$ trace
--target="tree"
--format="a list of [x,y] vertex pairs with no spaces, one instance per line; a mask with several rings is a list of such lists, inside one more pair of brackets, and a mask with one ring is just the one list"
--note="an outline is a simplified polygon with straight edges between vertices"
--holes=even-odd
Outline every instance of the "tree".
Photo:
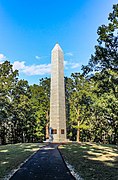
[[[89,127],[89,118],[90,112],[89,108],[92,101],[91,100],[91,85],[87,79],[85,79],[80,73],[76,73],[71,75],[71,79],[69,78],[67,82],[67,80],[66,78],[66,83],[68,82],[69,83],[69,86],[67,86],[68,84],[66,84],[66,88],[66,89],[68,88],[68,90],[66,90],[66,95],[67,93],[68,95],[68,106],[65,107],[69,107],[69,116],[67,124],[68,124],[68,128],[71,140],[75,140],[75,137],[77,137],[77,140],[79,143],[80,139],[80,131],[82,132],[81,135],[81,139],[82,137],[82,133],[84,133]],[[77,136],[76,134],[77,132]]]
[[[115,5],[113,5],[113,12],[109,14],[108,21],[109,19],[109,21],[108,25],[103,25],[99,27],[97,32],[99,37],[98,38],[98,45],[95,46],[95,54],[91,55],[91,59],[89,61],[88,65],[82,67],[84,75],[89,77],[89,78],[94,80],[96,89],[95,92],[97,96],[96,102],[96,106],[94,106],[94,114],[95,116],[97,110],[97,119],[95,120],[100,119],[98,121],[99,129],[104,126],[105,127],[106,125],[108,129],[104,128],[106,132],[107,131],[108,131],[109,136],[112,136],[109,138],[113,140],[111,141],[116,144],[118,140],[118,118],[117,114],[118,104],[117,100],[118,94],[118,76],[117,72],[118,68],[118,4]],[[94,74],[90,74],[93,70]],[[115,111],[114,108],[114,102],[115,104]]]
[[13,92],[12,101],[13,117],[12,115],[13,130],[12,132],[13,136],[13,138],[12,136],[14,142],[29,142],[33,141],[33,131],[35,122],[35,118],[33,118],[34,112],[30,102],[31,97],[31,93],[29,87],[28,82],[24,80],[19,80],[16,86],[16,87]]
[[5,144],[8,138],[7,136],[8,134],[8,125],[12,117],[11,102],[11,98],[12,92],[15,87],[17,83],[18,78],[17,80],[18,71],[13,71],[12,65],[7,61],[3,62],[5,63],[0,64],[0,129],[1,143],[4,144]]
[[108,20],[110,21],[108,25],[103,25],[99,27],[97,32],[99,37],[98,38],[98,42],[99,44],[95,46],[95,54],[93,55],[91,55],[91,59],[90,59],[88,64],[87,66],[83,66],[84,74],[88,73],[94,70],[95,71],[101,71],[108,69],[106,70],[110,70],[117,71],[118,69],[118,4],[114,5],[113,6],[113,12],[109,14]]
[[49,123],[49,107],[50,99],[49,101],[50,97],[50,80],[49,78],[45,78],[40,80],[40,84],[38,85],[36,85],[30,86],[31,94],[31,103],[33,108],[35,112],[36,123],[35,130],[35,135],[36,139],[41,141],[45,139],[46,131],[46,124]]

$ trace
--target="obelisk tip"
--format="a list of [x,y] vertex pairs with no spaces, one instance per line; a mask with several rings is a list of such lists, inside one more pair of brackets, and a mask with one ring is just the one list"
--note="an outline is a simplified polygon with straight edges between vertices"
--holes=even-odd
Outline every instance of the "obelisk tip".
[[51,50],[54,51],[62,51],[62,50],[58,42],[57,42],[53,49]]

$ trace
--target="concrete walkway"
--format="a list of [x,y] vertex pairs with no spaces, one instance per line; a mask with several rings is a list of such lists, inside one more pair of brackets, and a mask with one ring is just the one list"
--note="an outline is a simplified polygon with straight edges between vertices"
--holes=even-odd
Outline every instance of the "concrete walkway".
[[42,148],[33,155],[27,162],[23,164],[20,168],[10,179],[11,180],[51,180],[55,179],[62,180],[74,180],[75,178],[71,175],[62,158],[57,148],[58,145],[55,144],[51,144]]

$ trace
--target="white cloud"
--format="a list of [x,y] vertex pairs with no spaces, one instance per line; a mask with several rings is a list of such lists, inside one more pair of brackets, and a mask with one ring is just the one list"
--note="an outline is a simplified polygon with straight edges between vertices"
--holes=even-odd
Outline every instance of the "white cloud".
[[51,68],[51,64],[40,64],[42,65],[37,65],[25,66],[25,68],[21,71],[27,75],[31,76],[34,75],[39,75],[50,74]]
[[[20,71],[19,72],[23,73],[24,74],[29,76],[40,75],[50,74],[51,72],[51,64],[43,64],[35,65],[37,64],[29,65],[30,66],[25,65],[25,61],[15,61],[13,64],[13,69],[16,70],[16,69]],[[80,66],[79,63],[72,63],[68,61],[64,61],[64,65],[65,69],[71,69],[78,68]]]
[[64,54],[67,56],[73,56],[73,53],[72,52],[68,52]]
[[73,62],[73,63],[68,61],[64,61],[65,70],[66,69],[70,69],[68,68],[73,69],[80,67],[80,64],[78,63]]
[[37,55],[34,57],[37,59],[41,59],[41,57]]
[[29,76],[35,75],[39,75],[50,74],[51,68],[51,64],[45,64],[35,65],[35,64],[30,66],[26,66],[24,61],[15,61],[13,64],[13,69],[16,70],[16,69],[25,74]]
[[[41,75],[50,74],[51,72],[51,64],[44,64],[34,65],[36,64],[28,66],[26,66],[24,61],[16,61],[13,63],[13,67],[14,71],[16,69],[20,71],[20,72],[25,74],[29,76],[37,75]],[[64,61],[64,65],[65,69],[72,69],[80,67],[79,63],[72,63],[68,61]]]
[[64,66],[68,65],[68,61],[64,61]]
[[7,57],[3,54],[0,54],[0,62],[3,63],[2,60],[3,62],[6,58]]
[[68,61],[64,61],[64,68],[67,69],[68,69],[68,65],[69,65]]
[[71,63],[71,68],[74,69],[80,67],[80,64],[78,63]]
[[5,54],[0,54],[0,60],[2,60],[6,58],[4,55]]
[[25,62],[23,61],[15,61],[13,64],[13,70],[20,70],[25,68]]

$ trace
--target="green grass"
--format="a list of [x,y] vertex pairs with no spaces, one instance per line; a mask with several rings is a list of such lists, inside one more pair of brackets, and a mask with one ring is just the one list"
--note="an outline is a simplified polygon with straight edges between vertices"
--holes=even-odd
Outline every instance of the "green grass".
[[25,160],[32,154],[36,151],[41,147],[43,146],[43,144],[33,143],[20,143],[18,144],[1,145],[0,148],[0,179],[1,179],[6,175],[9,173],[10,173],[11,170],[15,169]]
[[85,180],[118,180],[118,147],[116,146],[108,145],[104,145],[88,143],[82,143],[80,144],[75,143],[71,144],[63,145],[59,147],[64,159],[73,166],[80,176]]

